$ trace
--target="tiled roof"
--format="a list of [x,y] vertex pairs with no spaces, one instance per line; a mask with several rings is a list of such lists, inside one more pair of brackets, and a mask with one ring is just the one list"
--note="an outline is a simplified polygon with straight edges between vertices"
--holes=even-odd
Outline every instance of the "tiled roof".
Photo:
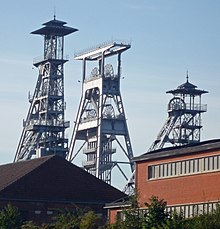
[[0,191],[1,191],[8,186],[15,182],[29,173],[37,167],[38,167],[50,158],[51,157],[43,157],[39,159],[35,159],[27,161],[22,161],[15,163],[11,164],[13,163],[2,165],[0,165]]
[[71,201],[75,203],[108,203],[127,196],[124,193],[100,180],[78,167],[58,156],[47,156],[41,158],[24,161],[0,166],[0,198],[5,199],[37,200],[56,201]]

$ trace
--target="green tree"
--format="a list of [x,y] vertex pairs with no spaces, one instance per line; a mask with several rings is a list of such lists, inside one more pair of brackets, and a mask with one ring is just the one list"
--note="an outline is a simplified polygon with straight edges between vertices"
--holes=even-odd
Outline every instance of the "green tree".
[[121,223],[121,228],[139,229],[141,229],[142,221],[143,217],[142,216],[142,211],[140,211],[139,207],[138,198],[138,194],[136,191],[134,195],[130,197],[130,201],[131,205],[128,209],[127,207],[123,212],[124,216],[124,222]]
[[192,218],[189,218],[185,220],[185,227],[183,228],[204,229],[220,229],[220,205],[217,205],[216,208],[213,212],[201,214]]
[[100,218],[92,211],[89,211],[85,213],[81,218],[80,225],[80,229],[97,229],[99,226],[99,222]]
[[169,213],[169,216],[165,223],[162,223],[162,227],[160,228],[167,229],[182,229],[186,228],[184,222],[185,222],[182,212],[181,213],[177,213],[176,211]]
[[125,218],[123,222],[119,221],[114,224],[106,226],[106,229],[149,229],[220,229],[220,205],[217,205],[215,210],[213,212],[201,214],[197,216],[190,218],[184,218],[183,212],[177,213],[176,211],[172,212],[167,212],[166,209],[167,203],[162,199],[158,199],[157,196],[153,196],[149,199],[149,203],[145,204],[147,208],[143,214],[141,213],[142,211],[138,208],[138,204],[137,199],[133,196],[133,203],[130,208],[124,209]]
[[169,214],[166,210],[167,202],[162,199],[159,200],[157,196],[153,196],[149,199],[149,203],[145,203],[146,207],[147,207],[145,211],[139,208],[137,194],[130,199],[131,204],[131,208],[126,208],[123,212],[125,217],[123,222],[118,221],[114,224],[113,225],[109,225],[105,228],[112,229],[151,229],[155,228],[157,229],[161,228],[165,229],[182,229],[183,219],[182,214],[177,214],[176,212],[170,213]]
[[68,211],[58,215],[56,219],[56,221],[53,225],[55,229],[61,229],[59,228],[66,229],[80,229],[80,223],[82,215],[82,210],[78,209],[74,212],[70,212]]
[[167,204],[165,200],[164,202],[164,199],[160,199],[160,201],[157,196],[153,196],[148,200],[151,202],[145,204],[147,208],[145,213],[144,214],[144,219],[143,228],[158,228],[162,226],[163,224],[167,224],[166,223],[169,218],[169,213],[166,212],[166,208]]
[[96,229],[99,227],[100,219],[93,211],[89,210],[88,209],[83,211],[82,209],[76,209],[76,211],[72,212],[67,211],[59,215],[58,216],[55,223],[51,224],[52,227],[50,228],[59,229]]
[[22,219],[20,214],[18,210],[18,209],[10,204],[8,204],[4,209],[0,211],[0,228],[3,229],[19,229],[21,227],[22,223]]
[[39,229],[41,228],[37,226],[31,221],[27,221],[23,223],[21,227],[21,229]]

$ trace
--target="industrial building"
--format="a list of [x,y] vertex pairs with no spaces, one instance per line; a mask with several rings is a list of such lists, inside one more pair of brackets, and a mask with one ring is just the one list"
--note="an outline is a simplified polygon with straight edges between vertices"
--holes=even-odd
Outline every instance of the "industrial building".
[[182,211],[186,218],[199,213],[204,213],[212,211],[213,209],[219,201],[220,196],[219,192],[220,188],[219,175],[220,177],[220,139],[214,140],[206,141],[195,144],[172,148],[167,148],[142,155],[134,159],[136,162],[136,185],[137,189],[140,193],[139,199],[141,208],[146,201],[153,195],[155,195],[166,200],[168,204],[168,208],[173,210]]
[[[219,192],[220,188],[220,183],[219,179],[220,173],[220,139],[216,139],[202,142],[190,145],[190,144],[182,146],[170,147],[149,152],[134,158],[136,165],[136,174],[135,179],[136,185],[136,189],[138,193],[138,199],[140,208],[144,209],[144,203],[148,202],[153,195],[165,200],[167,203],[167,211],[175,210],[178,212],[182,211],[185,217],[190,217],[199,214],[211,212],[216,208],[216,204],[219,203],[220,196]],[[128,206],[129,203],[125,202],[114,203],[107,204],[106,208],[109,208],[109,216],[110,222],[115,222],[117,214],[121,214],[124,207]]]
[[[201,95],[209,92],[199,89],[189,82],[188,73],[186,82],[177,87],[176,89],[167,91],[167,93],[173,94],[173,98],[169,101],[167,110],[168,114],[167,120],[158,135],[156,139],[145,154],[132,158],[136,165],[134,178],[136,190],[138,194],[138,200],[140,209],[145,209],[145,204],[153,196],[157,196],[167,202],[167,211],[173,211],[182,212],[185,217],[191,217],[198,214],[210,212],[215,209],[220,197],[219,193],[220,187],[220,182],[217,181],[220,174],[220,139],[206,141],[200,142],[201,130],[201,114],[207,111],[207,104],[202,104]],[[116,217],[123,215],[123,209],[130,205],[129,201],[125,200],[105,205],[109,212],[109,219],[111,223],[115,222]]]
[[[216,206],[219,200],[220,183],[218,178],[220,174],[220,139],[200,142],[202,125],[201,118],[202,114],[208,110],[206,104],[202,104],[202,95],[208,93],[208,91],[198,89],[196,85],[191,84],[187,73],[186,82],[174,89],[166,92],[174,96],[168,103],[168,116],[166,121],[152,145],[142,156],[134,157],[127,121],[121,95],[120,86],[122,62],[122,53],[131,47],[130,43],[112,41],[75,55],[75,60],[82,60],[82,94],[70,142],[64,131],[71,125],[65,119],[64,74],[64,64],[69,60],[64,55],[64,37],[77,31],[77,29],[66,26],[66,22],[58,21],[54,15],[54,19],[43,24],[43,27],[31,33],[44,36],[44,51],[42,59],[34,59],[34,66],[38,68],[39,73],[34,93],[29,96],[30,107],[26,118],[23,123],[23,129],[14,159],[14,163],[0,166],[0,209],[8,203],[17,206],[26,220],[32,220],[38,224],[51,222],[61,209],[73,210],[77,208],[89,207],[105,219],[108,215],[110,223],[115,222],[117,216],[123,214],[122,210],[130,205],[126,194],[111,186],[113,178],[112,173],[113,168],[117,168],[127,181],[124,191],[130,187],[135,187],[139,194],[138,199],[141,209],[144,209],[145,204],[153,194],[167,201],[167,210],[173,210],[182,211],[185,217],[190,217],[197,214],[212,211]],[[84,154],[83,169],[71,164],[79,154]],[[121,165],[128,166],[128,172],[124,172]],[[117,160],[121,154],[125,157],[125,160]],[[116,57],[114,64],[110,61]]]
[[107,216],[106,210],[102,207],[107,203],[114,201],[116,199],[124,198],[126,195],[120,191],[69,162],[61,157],[56,155],[52,155],[34,159],[17,162],[0,166],[0,209],[7,205],[9,203],[14,206],[16,206],[21,213],[24,220],[31,221],[39,225],[52,222],[58,214],[65,210],[73,211],[77,208],[86,209],[84,208],[91,209],[105,220]]

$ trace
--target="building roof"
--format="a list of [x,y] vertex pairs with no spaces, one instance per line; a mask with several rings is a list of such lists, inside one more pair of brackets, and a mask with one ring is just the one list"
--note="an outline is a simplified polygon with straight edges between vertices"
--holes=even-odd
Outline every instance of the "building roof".
[[127,195],[97,178],[71,163],[60,157],[54,155],[52,156],[47,156],[35,159],[8,164],[0,166],[0,199],[27,200],[38,200],[62,202],[85,203],[101,204],[109,203],[118,199],[123,198]]
[[122,208],[131,207],[132,204],[131,201],[126,199],[127,200],[120,200],[115,202],[109,203],[107,203],[104,207],[105,209],[116,208],[120,208],[120,209]]
[[190,83],[188,79],[188,75],[187,77],[187,81],[176,88],[177,89],[167,91],[166,93],[177,94],[183,94],[196,95],[200,95],[206,93],[208,93],[208,91],[197,89],[197,86]]
[[78,31],[78,29],[66,26],[65,27],[66,22],[60,21],[55,19],[55,16],[54,19],[43,24],[45,26],[30,33],[33,34],[46,35],[50,35],[65,36],[74,32]]
[[144,154],[133,158],[133,161],[137,161],[135,162],[142,161],[146,161],[154,159],[158,159],[172,157],[176,156],[185,155],[193,153],[208,151],[213,150],[219,150],[220,148],[220,139],[213,139],[215,140],[210,140],[192,144],[182,145],[184,146],[169,147],[148,152]]

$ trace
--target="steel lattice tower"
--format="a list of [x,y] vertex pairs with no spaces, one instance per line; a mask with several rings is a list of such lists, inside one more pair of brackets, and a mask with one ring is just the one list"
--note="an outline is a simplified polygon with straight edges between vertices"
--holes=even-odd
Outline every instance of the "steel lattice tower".
[[[86,157],[86,161],[83,162],[83,168],[90,173],[108,183],[111,183],[111,174],[112,170],[116,165],[126,179],[128,179],[126,174],[121,167],[121,163],[129,165],[129,169],[132,173],[134,169],[134,165],[131,161],[133,154],[132,147],[130,139],[120,90],[121,70],[121,53],[130,48],[130,44],[124,43],[110,42],[93,49],[74,56],[76,60],[82,60],[83,69],[82,76],[82,94],[69,149],[68,160],[73,161],[79,153],[84,153]],[[114,72],[113,65],[104,63],[108,57],[114,58],[112,56],[117,56],[117,66],[116,75]],[[113,160],[113,157],[116,158],[120,151],[125,155],[126,159],[122,161]],[[94,63],[89,76],[86,74],[88,65]],[[76,150],[76,141],[79,146],[80,144],[79,150]],[[119,151],[115,149],[114,145],[119,146]]]
[[68,141],[65,137],[65,129],[69,127],[69,122],[66,122],[64,118],[64,111],[65,107],[64,96],[64,63],[67,62],[67,58],[64,58],[64,36],[65,36],[78,30],[77,29],[65,26],[66,22],[56,20],[54,15],[54,19],[48,22],[44,23],[44,27],[41,28],[32,32],[32,34],[42,35],[44,38],[44,56],[41,58],[36,58],[34,61],[34,66],[38,68],[39,74],[33,96],[29,98],[30,106],[27,117],[23,124],[23,129],[14,160],[15,161],[29,159],[33,156],[39,157],[51,154],[56,154],[65,158],[68,150]]
[[207,111],[207,104],[202,104],[201,95],[209,92],[208,91],[197,89],[197,87],[189,82],[188,72],[187,74],[187,81],[173,90],[170,90],[166,92],[172,94],[173,98],[169,101],[168,106],[168,117],[163,127],[159,133],[156,139],[151,146],[148,151],[151,151],[163,148],[166,143],[169,143],[174,146],[182,145],[187,144],[192,144],[200,142],[201,128],[202,128],[201,121],[201,114]]

